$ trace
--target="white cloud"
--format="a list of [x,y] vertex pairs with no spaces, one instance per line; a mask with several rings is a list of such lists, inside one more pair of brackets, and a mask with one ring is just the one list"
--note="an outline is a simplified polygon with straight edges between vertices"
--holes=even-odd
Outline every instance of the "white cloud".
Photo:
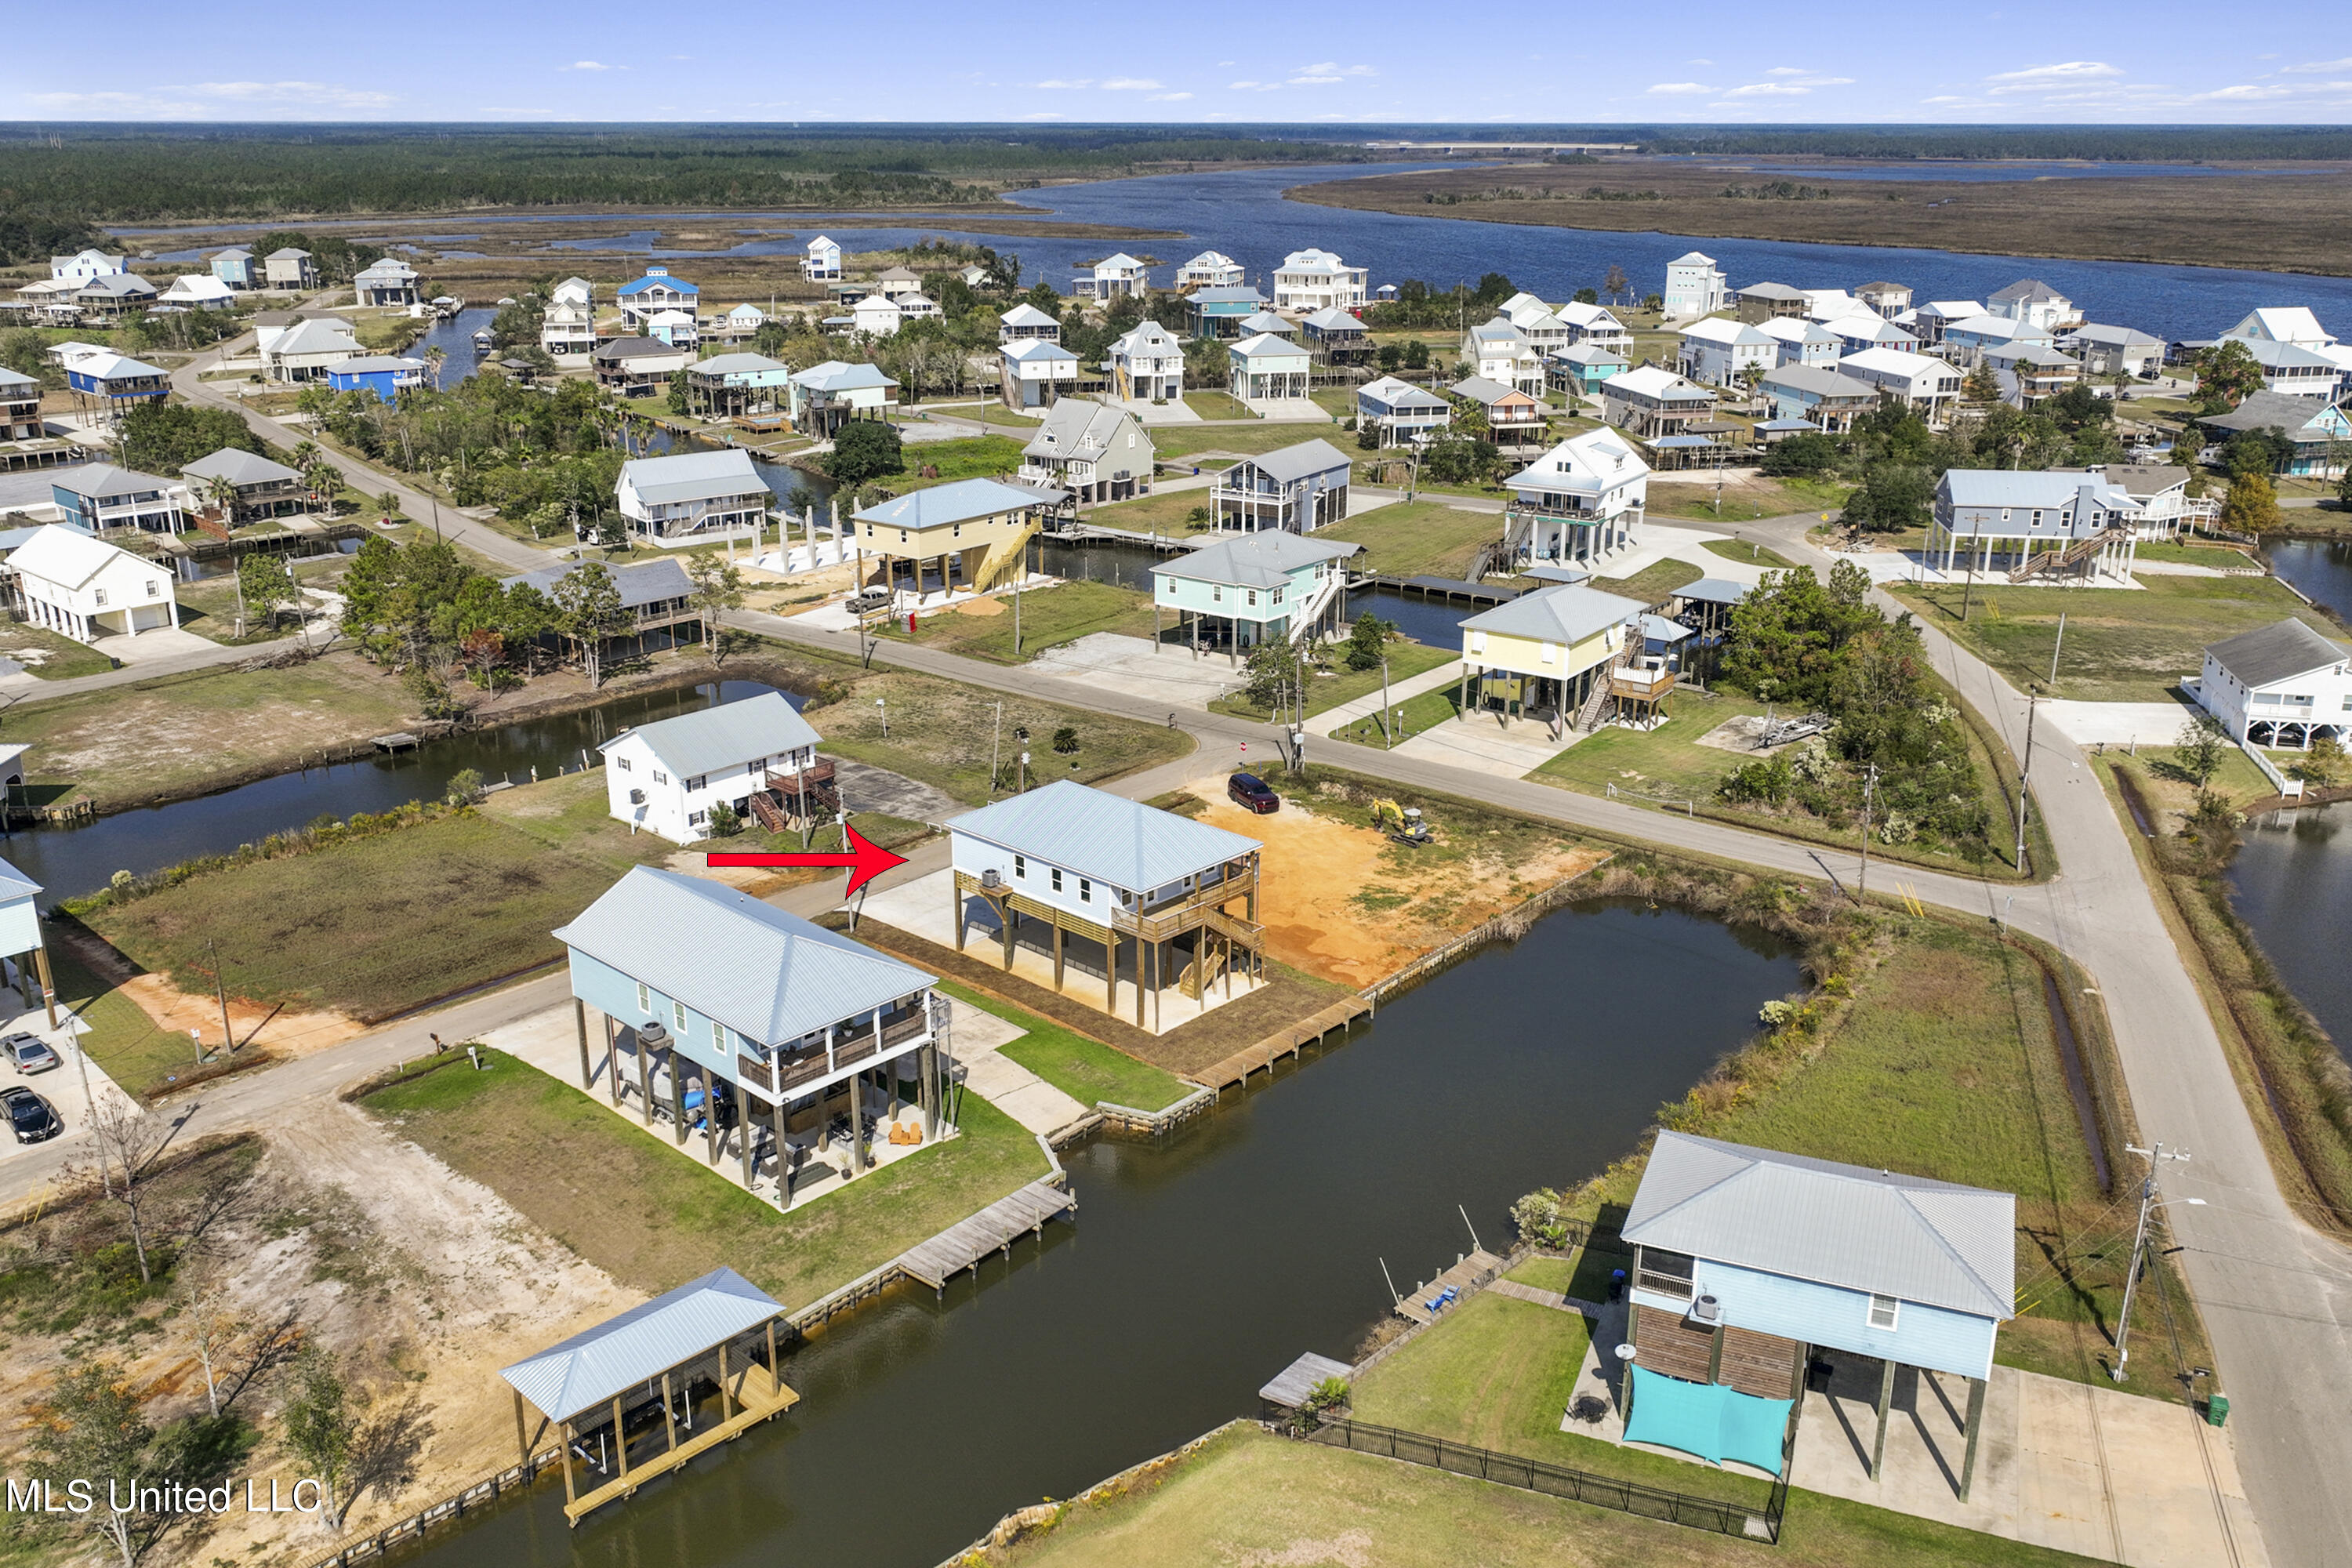
[[1152,79],[1116,78],[1104,80],[1100,85],[1104,90],[1129,90],[1157,91],[1164,89],[1164,84]]
[[1711,67],[1716,63],[1710,58],[1694,58],[1685,63],[1696,67]]
[[615,68],[593,59],[584,59],[573,62],[562,68],[566,70],[601,72]]
[[1237,64],[1237,61],[1229,60],[1225,61],[1216,62],[1216,68],[1228,68]]
[[1265,82],[1248,79],[1233,81],[1228,84],[1229,90],[1244,91],[1268,91],[1278,90],[1283,84],[1278,82]]
[[1047,79],[1032,84],[1038,89],[1054,90],[1074,90],[1088,89],[1095,85],[1092,79]]
[[1369,65],[1342,66],[1333,60],[1300,66],[1288,79],[1288,85],[1329,85],[1338,83],[1349,78],[1365,78],[1379,75],[1377,69]]
[[1716,89],[1702,84],[1692,82],[1670,82],[1654,84],[1645,89],[1648,94],[1664,96],[1679,96],[1700,95],[1710,93]]
[[2049,92],[2122,77],[2123,70],[2103,61],[2072,61],[1998,73],[1986,79],[2000,84],[1990,90],[2003,95],[2034,92]]
[[2295,96],[2300,89],[2281,85],[2261,86],[2246,84],[2233,86],[2192,95],[2191,101],[2222,101],[2263,100]]
[[1194,95],[1188,91],[1172,91],[1150,94],[1146,101],[1163,102],[1180,102],[1191,100]]
[[1798,77],[1811,74],[1802,68],[1770,68],[1763,73],[1769,77]]
[[1728,90],[1724,96],[1727,99],[1735,99],[1763,97],[1791,97],[1807,95],[1811,89],[1808,86],[1782,83],[1756,83],[1744,85]]
[[1339,82],[1344,79],[1332,75],[1306,75],[1287,79],[1287,85],[1327,85]]
[[2352,57],[2331,60],[2307,62],[2280,68],[2282,73],[2306,74],[2329,73],[2352,69]]
[[215,111],[217,105],[197,101],[163,100],[152,94],[113,91],[83,93],[61,91],[32,94],[33,102],[61,111],[89,111],[102,117],[119,116],[160,119],[203,119]]

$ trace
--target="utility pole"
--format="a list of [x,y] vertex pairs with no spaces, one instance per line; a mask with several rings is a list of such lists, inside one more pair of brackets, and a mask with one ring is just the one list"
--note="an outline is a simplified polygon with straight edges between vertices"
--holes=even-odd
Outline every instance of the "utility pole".
[[2030,687],[2027,742],[2019,785],[2016,846],[2016,866],[2021,876],[2025,874],[2027,802],[2033,747],[2034,715],[2039,695],[2039,687]]
[[216,995],[220,1008],[224,1027],[224,1053],[234,1051],[236,1039],[226,996],[225,980],[215,942],[208,939],[207,951],[212,958],[216,987]]
[[1858,881],[1858,897],[1866,897],[1867,872],[1872,810],[1875,782],[1878,775],[1878,767],[1874,761],[1870,763],[1865,775],[1865,794],[1862,816],[1861,861]]
[[[2116,1358],[2110,1374],[2113,1381],[2120,1383],[2126,1379],[2128,1356],[2127,1337],[2131,1311],[2153,1210],[2160,1202],[2156,1173],[2159,1161],[2188,1161],[2190,1157],[2186,1152],[2168,1151],[2159,1141],[2150,1150],[2126,1145],[2127,1151],[2148,1158],[2149,1167],[2142,1184],[2140,1205],[2116,1334]],[[2202,1205],[2202,1199],[2189,1199],[2190,1204]]]
[[1022,625],[1021,613],[1023,584],[1028,571],[1028,544],[1024,542],[1022,548],[1020,563],[1015,577],[1014,593],[1015,602],[1013,652],[1016,661],[1020,658],[1022,650]]
[[2067,613],[2063,608],[2053,647],[2049,682],[2054,693]]
[[1389,661],[1384,655],[1381,660],[1382,684],[1382,720],[1381,726],[1388,749],[1393,749],[1394,738],[1391,723],[1391,710]]
[[1965,626],[1969,618],[1972,597],[1973,579],[1976,567],[1978,535],[1972,532],[1970,544],[1967,555],[1967,572],[1961,619]]
[[999,700],[994,705],[994,720],[992,742],[992,761],[991,782],[988,798],[992,800],[993,793],[999,783],[1003,702]]

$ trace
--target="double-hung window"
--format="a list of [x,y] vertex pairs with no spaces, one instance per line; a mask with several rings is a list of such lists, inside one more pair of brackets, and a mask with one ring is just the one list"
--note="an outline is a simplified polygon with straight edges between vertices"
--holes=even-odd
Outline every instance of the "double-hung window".
[[1091,902],[1091,880],[1082,878],[1079,881],[1079,898],[1081,902]]
[[1025,879],[1026,872],[1025,856],[1016,853],[1013,858],[1013,874],[1016,879]]
[[673,1001],[672,1011],[675,1031],[682,1038],[686,1034],[688,1024],[688,1012],[682,1002]]
[[1897,1327],[1900,1303],[1896,1298],[1873,1293],[1868,1310],[1868,1324],[1873,1330],[1893,1331]]
[[652,1011],[648,988],[643,982],[636,984],[636,1004],[638,1011],[650,1015]]
[[1050,885],[1051,890],[1057,893],[1063,891],[1063,874],[1060,868],[1053,868],[1050,871]]

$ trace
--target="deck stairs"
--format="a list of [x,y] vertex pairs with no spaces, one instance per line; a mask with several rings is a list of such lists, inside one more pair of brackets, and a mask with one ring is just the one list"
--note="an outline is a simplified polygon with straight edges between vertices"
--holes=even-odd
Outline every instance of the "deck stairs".
[[983,592],[1011,583],[1024,559],[1028,545],[1040,534],[1042,525],[1034,519],[1012,538],[992,545],[967,585],[971,591]]
[[2063,551],[2031,555],[2008,574],[2008,580],[2012,583],[2023,582],[2034,576],[2071,569],[2105,547],[2130,539],[2132,531],[2128,528],[2109,528],[2072,542]]

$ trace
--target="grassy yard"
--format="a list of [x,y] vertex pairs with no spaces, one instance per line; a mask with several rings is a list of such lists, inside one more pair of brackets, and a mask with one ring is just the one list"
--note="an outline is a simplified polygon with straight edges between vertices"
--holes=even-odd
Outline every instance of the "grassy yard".
[[895,641],[914,642],[1003,665],[1022,662],[1044,650],[1100,631],[1150,639],[1154,636],[1154,610],[1150,595],[1132,589],[1090,581],[1067,581],[1057,586],[1023,592],[1018,618],[1022,635],[1019,653],[1014,650],[1013,635],[1016,617],[1011,595],[972,601],[980,609],[968,606],[921,613],[910,637],[902,619],[894,621],[880,634]]
[[654,1294],[725,1264],[794,1308],[850,1281],[1047,1172],[1035,1141],[1010,1119],[969,1091],[961,1097],[961,1137],[875,1172],[803,1209],[782,1215],[674,1149],[660,1131],[649,1135],[583,1092],[502,1053],[489,1052],[490,1071],[445,1069],[366,1096],[363,1108],[458,1172],[492,1188],[530,1220],[625,1286]]
[[1736,562],[1775,569],[1790,569],[1796,564],[1777,552],[1750,542],[1735,540],[1708,540],[1702,546],[1707,552]]
[[1008,476],[1020,466],[1024,441],[1009,436],[992,435],[961,439],[904,443],[902,450],[905,471],[880,480],[885,487],[899,493],[971,478]]
[[[1382,672],[1377,668],[1365,671],[1350,670],[1340,661],[1330,675],[1318,675],[1308,686],[1307,709],[1310,717],[1378,692],[1381,685]],[[1388,644],[1388,679],[1391,686],[1459,658],[1460,651],[1406,641],[1392,641]],[[1213,710],[1261,720],[1271,718],[1270,712],[1251,703],[1243,693],[1234,692],[1210,704]]]
[[1104,1100],[1149,1112],[1162,1110],[1192,1092],[1192,1088],[1171,1073],[1129,1057],[1102,1043],[951,981],[942,981],[940,988],[950,995],[996,1016],[1027,1032],[999,1048],[999,1052],[1088,1107]]
[[248,615],[244,618],[245,635],[238,636],[238,584],[234,575],[226,575],[178,585],[176,592],[181,628],[222,644],[247,645],[265,643],[292,633],[296,624],[290,613],[282,608],[274,626],[262,617]]
[[7,714],[9,739],[31,745],[26,775],[35,800],[60,797],[76,785],[104,805],[153,799],[216,784],[224,779],[283,771],[326,748],[395,730],[414,710],[411,697],[395,678],[352,655],[334,654],[294,668],[243,673],[219,670],[163,677],[52,700],[19,702]]
[[1682,560],[1667,559],[1656,563],[1628,578],[1594,576],[1587,585],[1599,591],[1622,595],[1653,605],[1664,600],[1677,589],[1706,575],[1700,568]]
[[1722,488],[1720,510],[1717,508],[1717,489],[1712,479],[1685,480],[1656,479],[1649,485],[1646,514],[1653,517],[1728,521],[1755,520],[1800,512],[1835,511],[1842,507],[1851,488],[1838,483],[1789,479],[1758,479],[1727,481]]
[[204,876],[121,906],[93,910],[86,922],[144,970],[169,973],[182,991],[209,992],[215,945],[231,993],[255,1001],[334,1009],[362,1019],[377,1018],[559,956],[562,947],[550,934],[609,887],[628,861],[614,855],[563,847],[487,814],[470,813],[300,856],[250,863]]
[[1248,419],[1259,417],[1246,404],[1226,392],[1212,390],[1189,391],[1183,395],[1183,404],[1202,418],[1213,420],[1234,419]]
[[111,657],[100,649],[30,622],[9,624],[0,633],[0,656],[16,659],[30,674],[45,679],[65,679],[110,671],[115,667]]
[[1356,563],[1376,574],[1399,576],[1432,575],[1458,578],[1465,574],[1485,544],[1500,537],[1502,519],[1496,513],[1466,510],[1437,501],[1418,501],[1378,507],[1321,531],[1320,537],[1360,543],[1367,548]]
[[1006,407],[999,401],[992,400],[978,408],[967,408],[954,411],[961,416],[1033,434],[1042,422],[1039,418],[1026,416]]
[[1473,1563],[1487,1568],[1692,1568],[1718,1564],[1790,1563],[1796,1568],[1874,1568],[1888,1563],[1946,1568],[2061,1568],[2087,1560],[1810,1494],[1792,1496],[1784,1542],[1776,1549],[1554,1499],[1377,1457],[1286,1439],[1244,1426],[1220,1436],[1171,1469],[1123,1496],[1072,1505],[1059,1525],[988,1560],[1002,1568],[1076,1568],[1115,1562],[1126,1568],[1195,1568],[1195,1564],[1411,1565]]
[[2239,571],[2260,568],[2260,563],[2249,552],[2222,546],[2189,544],[2164,542],[2151,542],[2139,543],[2135,555],[2138,561],[2203,566],[2224,571]]
[[[54,924],[47,930],[47,946],[59,1008],[69,1008],[90,1027],[79,1038],[90,1061],[129,1093],[146,1099],[171,1088],[171,1077],[195,1067],[194,1047],[183,1031],[160,1027],[132,998],[96,973],[76,952],[72,940],[79,932],[62,931]],[[64,1097],[68,1103],[78,1097],[79,1084]]]
[[1171,465],[1194,453],[1220,451],[1247,455],[1262,454],[1318,437],[1328,441],[1339,432],[1330,424],[1264,423],[1255,426],[1176,426],[1155,428],[1152,438],[1160,463]]
[[1151,495],[1087,508],[1082,514],[1086,521],[1108,527],[1144,532],[1157,531],[1164,535],[1181,535],[1197,531],[1189,527],[1188,517],[1196,509],[1207,512],[1210,500],[1207,487],[1196,487],[1180,490],[1163,489]]
[[1309,395],[1312,401],[1333,416],[1336,420],[1343,421],[1354,417],[1357,412],[1354,389],[1348,387],[1329,386],[1313,390]]
[[[1193,744],[1183,732],[1008,694],[1003,696],[919,673],[878,669],[850,680],[837,700],[809,704],[803,714],[824,739],[825,752],[884,767],[940,788],[959,799],[978,805],[989,795],[992,742],[999,735],[998,712],[1002,702],[1001,745],[995,747],[1002,782],[1009,787],[1014,776],[1018,728],[1030,730],[1033,784],[1062,776],[1090,784],[1185,755]],[[1065,726],[1077,731],[1078,750],[1066,755],[1052,751],[1051,738]],[[877,697],[887,700],[888,735],[885,737]]]
[[2020,687],[2047,680],[2062,611],[2067,623],[2054,695],[2062,699],[2112,701],[2161,701],[2185,676],[2200,670],[2205,645],[2294,616],[2331,637],[2341,630],[2273,579],[2250,577],[2210,578],[2150,574],[2142,577],[2139,591],[2014,586],[1980,581],[1975,585],[1969,619],[1962,623],[1963,586],[1890,584],[1890,589],[1927,624],[1955,637]]

